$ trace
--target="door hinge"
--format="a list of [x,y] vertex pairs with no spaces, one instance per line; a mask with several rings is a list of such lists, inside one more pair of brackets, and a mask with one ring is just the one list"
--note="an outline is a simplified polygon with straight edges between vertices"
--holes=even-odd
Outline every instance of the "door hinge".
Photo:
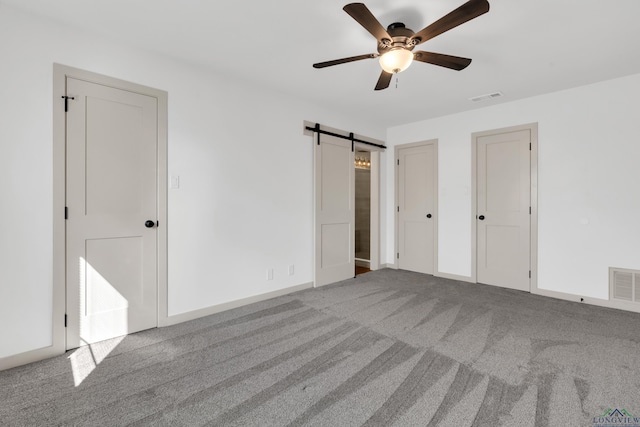
[[399,212],[399,206],[397,206],[397,212]]
[[529,207],[529,213],[531,216],[532,211],[531,207]]
[[532,143],[530,143],[530,147],[529,148],[531,152],[532,149]]
[[65,206],[64,217],[65,220],[68,220],[68,207]]
[[399,251],[397,254],[397,259],[399,259]]
[[76,98],[63,95],[61,98],[65,100],[65,112],[68,112],[68,101],[69,99],[73,100]]
[[65,312],[64,319],[64,326],[66,329],[67,325],[67,315]]
[[399,166],[400,161],[401,160],[397,159],[397,165]]
[[529,270],[529,278],[531,278],[531,270]]

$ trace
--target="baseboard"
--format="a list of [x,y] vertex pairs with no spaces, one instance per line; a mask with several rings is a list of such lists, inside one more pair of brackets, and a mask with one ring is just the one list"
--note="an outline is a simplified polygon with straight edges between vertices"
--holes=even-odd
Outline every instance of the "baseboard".
[[397,270],[398,268],[396,264],[392,263],[389,263],[385,264],[381,264],[380,266],[381,270],[383,268],[387,268]]
[[10,356],[0,358],[0,371],[24,365],[42,360],[63,354],[66,351],[51,346],[41,348]]
[[555,291],[537,288],[530,290],[532,294],[581,303],[602,307],[640,313],[640,308],[639,304],[630,303],[626,303],[623,301],[615,301],[591,297],[587,297]]
[[313,287],[313,282],[309,282],[303,284],[285,288],[270,292],[236,300],[192,311],[169,316],[166,318],[166,322],[160,326],[169,326],[192,320],[214,314],[243,306],[273,298],[302,290],[308,289]]
[[[266,300],[298,291],[315,287],[312,281],[303,284],[274,291],[225,303],[193,311],[170,316],[166,319],[166,323],[160,326],[169,326],[250,304]],[[531,290],[531,294],[539,295],[569,301],[587,304],[602,307],[640,313],[640,308],[638,304],[587,297],[550,290],[536,288]],[[0,358],[0,371],[35,362],[59,355],[64,354],[64,350],[57,349],[52,346],[49,346],[14,355]],[[435,276],[449,279],[474,283],[469,277],[439,272]],[[396,264],[381,264],[381,268],[397,269]]]
[[[634,303],[627,303],[623,301],[616,301],[590,297],[586,297],[578,295],[543,289],[536,288],[532,288],[529,293],[558,299],[586,304],[602,307],[640,313],[640,304]],[[447,273],[437,272],[434,276],[472,283],[477,283],[472,277],[462,276]]]
[[[313,287],[313,281],[299,285],[278,290],[229,302],[193,311],[167,317],[160,327],[173,325],[235,308],[302,290],[308,289]],[[24,365],[60,355],[65,353],[65,349],[57,349],[52,346],[42,348],[33,350],[6,357],[0,358],[0,371]]]
[[[537,288],[533,288],[529,291],[532,294],[563,300],[602,307],[633,312],[640,313],[640,304],[634,303],[627,303],[623,301],[617,301],[583,296],[556,291]],[[477,283],[469,278],[462,276],[458,280],[468,281],[471,283]],[[441,277],[449,278],[448,276],[442,275]]]
[[[544,296],[552,298],[581,303],[607,308],[615,309],[640,313],[640,304],[634,303],[627,303],[623,301],[616,301],[583,296],[538,288],[532,288],[529,293]],[[461,276],[447,273],[437,272],[435,276],[444,278],[472,283],[477,283],[473,277]]]
[[449,273],[439,272],[439,271],[434,274],[434,276],[449,279],[458,281],[462,281],[472,283],[476,283],[474,279],[471,277],[459,275]]

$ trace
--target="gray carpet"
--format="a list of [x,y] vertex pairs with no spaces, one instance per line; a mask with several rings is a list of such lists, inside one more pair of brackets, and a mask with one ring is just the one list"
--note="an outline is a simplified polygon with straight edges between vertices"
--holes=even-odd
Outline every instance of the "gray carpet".
[[403,271],[381,270],[324,288],[303,291],[171,327],[146,331],[78,350],[41,362],[0,372],[0,425],[40,425],[303,426],[593,426],[593,418],[614,407],[640,415],[640,315],[562,301],[509,290],[442,279]]

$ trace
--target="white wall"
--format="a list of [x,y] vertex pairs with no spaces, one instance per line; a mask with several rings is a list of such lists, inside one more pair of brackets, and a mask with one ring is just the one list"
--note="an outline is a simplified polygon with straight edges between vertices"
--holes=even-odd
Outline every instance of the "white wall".
[[[338,111],[324,109],[215,74],[210,71],[124,46],[0,6],[0,176],[4,185],[0,186],[0,358],[51,345],[52,275],[52,66],[55,62],[165,90],[169,93],[168,160],[170,175],[180,175],[181,189],[169,191],[169,315],[179,314],[312,281],[312,140],[302,134],[303,119],[314,121],[383,140],[385,129]],[[266,268],[274,268],[274,281],[266,281]],[[295,276],[287,276],[287,265],[295,264]]]
[[[302,136],[302,120],[310,120],[384,140],[385,130],[363,118],[319,107],[199,68],[60,26],[0,5],[0,179],[0,278],[0,358],[43,347],[51,344],[52,228],[52,64],[56,62],[162,89],[169,92],[169,175],[180,175],[181,189],[169,191],[169,315],[175,315],[312,281],[312,144],[309,136]],[[640,122],[637,118],[640,74],[616,80],[389,129],[387,133],[388,145],[438,138],[439,142],[439,272],[470,276],[471,260],[471,132],[535,122],[539,122],[539,288],[606,299],[608,265],[640,269],[640,231],[638,185],[640,181]],[[393,210],[394,198],[393,150],[383,155],[381,203],[383,207],[382,262],[393,263]],[[266,282],[266,268],[275,268],[274,280]],[[295,264],[295,276],[285,275],[288,264]]]
[[[640,166],[640,115],[640,74],[587,86],[391,128],[387,134],[387,146],[438,138],[439,143],[439,231],[438,268],[440,272],[470,277],[471,270],[471,133],[536,122],[539,126],[539,251],[538,288],[595,298],[608,299],[608,266],[640,269]],[[394,227],[393,202],[394,198],[393,155],[387,155],[387,175],[385,179],[387,203],[383,220],[386,225],[386,263],[393,263]]]

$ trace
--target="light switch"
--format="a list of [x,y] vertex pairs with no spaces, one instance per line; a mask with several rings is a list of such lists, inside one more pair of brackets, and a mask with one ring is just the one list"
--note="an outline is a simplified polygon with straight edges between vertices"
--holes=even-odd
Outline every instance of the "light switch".
[[178,176],[171,176],[170,179],[170,189],[179,189],[180,185],[180,177]]

